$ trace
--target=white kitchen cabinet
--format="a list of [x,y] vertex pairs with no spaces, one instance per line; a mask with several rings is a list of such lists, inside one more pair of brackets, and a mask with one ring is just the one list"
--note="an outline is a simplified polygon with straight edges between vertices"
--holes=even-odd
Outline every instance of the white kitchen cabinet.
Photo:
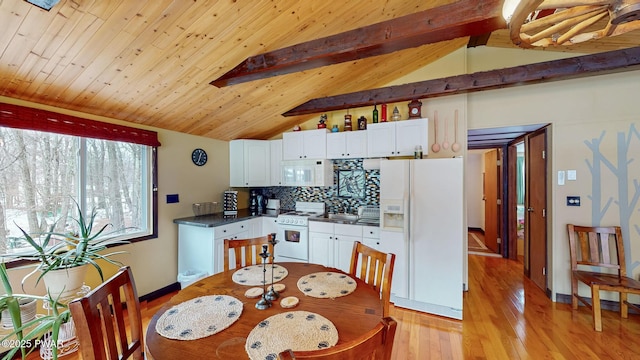
[[214,244],[214,228],[180,224],[178,226],[178,274],[183,274],[189,272],[200,272],[208,276],[215,273],[214,262],[215,251]]
[[328,133],[327,136],[327,159],[333,159],[363,158],[367,157],[367,131],[344,131],[346,132]]
[[421,145],[424,156],[426,155],[429,147],[428,142],[428,119],[414,119],[411,120],[395,122],[396,128],[396,152],[401,156],[409,156],[414,155],[415,149],[417,145]]
[[353,250],[353,245],[355,241],[362,241],[362,225],[338,224],[334,224],[334,237],[335,241],[334,250],[334,267],[339,269],[345,272],[349,272],[351,257]]
[[235,240],[249,238],[251,235],[255,222],[252,221],[256,219],[253,219],[243,221],[221,226],[215,227],[214,248],[215,246],[214,274],[217,273],[222,272],[224,267],[224,239],[230,239]]
[[283,160],[316,159],[326,159],[326,152],[327,146],[326,141],[328,130],[326,129],[317,129],[315,130],[311,130],[291,132],[287,132],[283,133]]
[[[256,237],[265,236],[272,233],[277,233],[278,227],[277,221],[277,217],[263,216],[261,218],[261,226],[257,234],[253,235]],[[283,239],[279,239],[275,239],[280,241]]]
[[334,224],[329,222],[325,222],[309,221],[309,262],[311,263],[320,264],[329,267],[333,267],[334,249]]
[[363,226],[362,229],[363,236],[362,241],[363,244],[374,249],[379,250],[380,246],[380,231],[379,227],[375,226]]
[[396,156],[395,151],[396,136],[395,133],[396,129],[395,122],[382,122],[375,124],[369,124],[366,131],[368,139],[367,138],[368,157],[377,157]]
[[415,119],[411,120],[368,124],[367,135],[367,139],[368,157],[408,156],[414,155],[415,147],[418,145],[422,146],[423,154],[426,154],[428,150],[428,119]]
[[354,241],[362,241],[362,225],[342,224],[329,222],[309,221],[309,262],[336,268],[346,272],[349,271],[350,264]]
[[216,227],[211,227],[183,224],[178,224],[178,273],[181,274],[189,271],[193,272],[202,273],[208,276],[222,271],[224,255],[223,252],[224,239],[228,238],[237,239],[248,238],[257,219],[250,219]]
[[270,149],[270,159],[271,163],[270,168],[270,186],[282,186],[282,172],[281,163],[283,159],[283,150],[282,148],[283,140],[279,139],[280,140],[273,140],[269,141]]
[[230,186],[240,187],[271,186],[271,156],[270,142],[262,140],[233,140],[229,142],[230,150]]

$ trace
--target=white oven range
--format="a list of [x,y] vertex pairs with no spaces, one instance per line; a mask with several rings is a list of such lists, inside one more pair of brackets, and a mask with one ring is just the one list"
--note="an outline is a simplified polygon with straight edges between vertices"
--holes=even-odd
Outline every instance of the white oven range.
[[277,219],[278,229],[277,238],[278,242],[274,250],[276,262],[308,262],[309,258],[309,248],[308,219],[314,217],[320,217],[324,216],[325,206],[324,202],[296,202],[295,211],[280,214]]

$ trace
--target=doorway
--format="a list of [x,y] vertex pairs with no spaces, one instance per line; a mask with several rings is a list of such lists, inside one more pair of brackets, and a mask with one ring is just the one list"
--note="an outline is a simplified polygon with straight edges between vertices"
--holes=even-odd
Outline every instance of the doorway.
[[[491,201],[485,212],[481,230],[490,230],[485,233],[485,242],[496,241],[497,251],[503,257],[523,262],[526,276],[531,278],[544,292],[547,287],[546,264],[547,255],[546,240],[546,145],[547,124],[539,124],[526,127],[516,127],[475,130],[469,130],[468,138],[469,158],[476,150],[483,154],[489,154],[483,161],[482,179],[483,187],[490,186],[491,190],[482,190],[483,201]],[[487,174],[495,174],[497,181],[495,185],[487,182]],[[487,200],[486,195],[497,194],[496,199]],[[468,211],[473,207],[468,205],[473,200],[467,199]],[[469,221],[470,231],[474,225]],[[497,228],[494,236],[492,228]],[[495,157],[495,165],[491,164]],[[468,214],[468,219],[474,218]],[[490,209],[495,206],[495,211]]]

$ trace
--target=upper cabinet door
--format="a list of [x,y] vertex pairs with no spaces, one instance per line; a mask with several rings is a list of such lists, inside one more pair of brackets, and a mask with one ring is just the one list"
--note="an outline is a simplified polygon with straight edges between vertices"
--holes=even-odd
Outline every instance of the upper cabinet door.
[[304,138],[301,132],[284,132],[283,135],[283,160],[296,160],[303,159],[304,149]]
[[327,159],[327,148],[326,144],[327,134],[327,129],[318,129],[316,130],[308,130],[302,132],[304,137],[303,141],[304,149],[304,159]]
[[283,143],[283,140],[270,140],[271,162],[270,170],[271,174],[271,186],[282,186],[282,171],[281,164],[283,157],[283,151],[282,147]]
[[407,156],[414,155],[415,148],[419,145],[422,147],[423,153],[426,156],[428,149],[428,119],[415,119],[413,120],[400,121],[395,122],[396,128],[396,154],[402,156]]
[[353,131],[351,132],[347,132],[346,141],[346,158],[363,158],[367,157],[368,152],[367,145],[367,131]]
[[232,140],[230,143],[230,186],[235,187],[260,186],[269,186],[271,179],[270,173],[271,165],[271,153],[269,141],[261,140]]
[[311,130],[283,133],[283,160],[316,159],[326,159],[327,157],[326,149],[327,129],[318,129],[316,130]]
[[271,153],[269,141],[257,140],[247,140],[245,143],[245,180],[246,186],[269,186],[271,179],[270,172],[271,164],[270,155]]
[[338,132],[336,133],[331,133],[327,134],[326,142],[327,142],[326,150],[328,159],[340,159],[345,158],[346,152],[347,132]]
[[368,129],[366,130],[367,136],[368,157],[378,157],[397,156],[395,148],[395,141],[396,137],[395,132],[396,129],[395,122],[383,122],[385,123],[368,124]]

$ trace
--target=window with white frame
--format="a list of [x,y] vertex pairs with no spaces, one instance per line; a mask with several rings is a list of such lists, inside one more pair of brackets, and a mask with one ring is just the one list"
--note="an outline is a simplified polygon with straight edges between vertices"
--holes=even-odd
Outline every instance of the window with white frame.
[[[94,228],[99,229],[109,223],[107,230],[121,230],[117,235],[133,241],[157,236],[157,210],[155,160],[157,141],[136,141],[142,130],[91,121],[53,113],[35,110],[0,104],[0,254],[18,252],[29,245],[23,241],[22,229],[31,235],[50,230],[51,226],[60,234],[71,230],[70,216],[76,217],[76,201],[86,215],[95,210],[97,215]],[[54,131],[42,131],[43,123],[37,121],[15,123],[34,113],[45,114],[46,121],[54,123]],[[66,132],[61,124],[70,125],[70,130]]]

